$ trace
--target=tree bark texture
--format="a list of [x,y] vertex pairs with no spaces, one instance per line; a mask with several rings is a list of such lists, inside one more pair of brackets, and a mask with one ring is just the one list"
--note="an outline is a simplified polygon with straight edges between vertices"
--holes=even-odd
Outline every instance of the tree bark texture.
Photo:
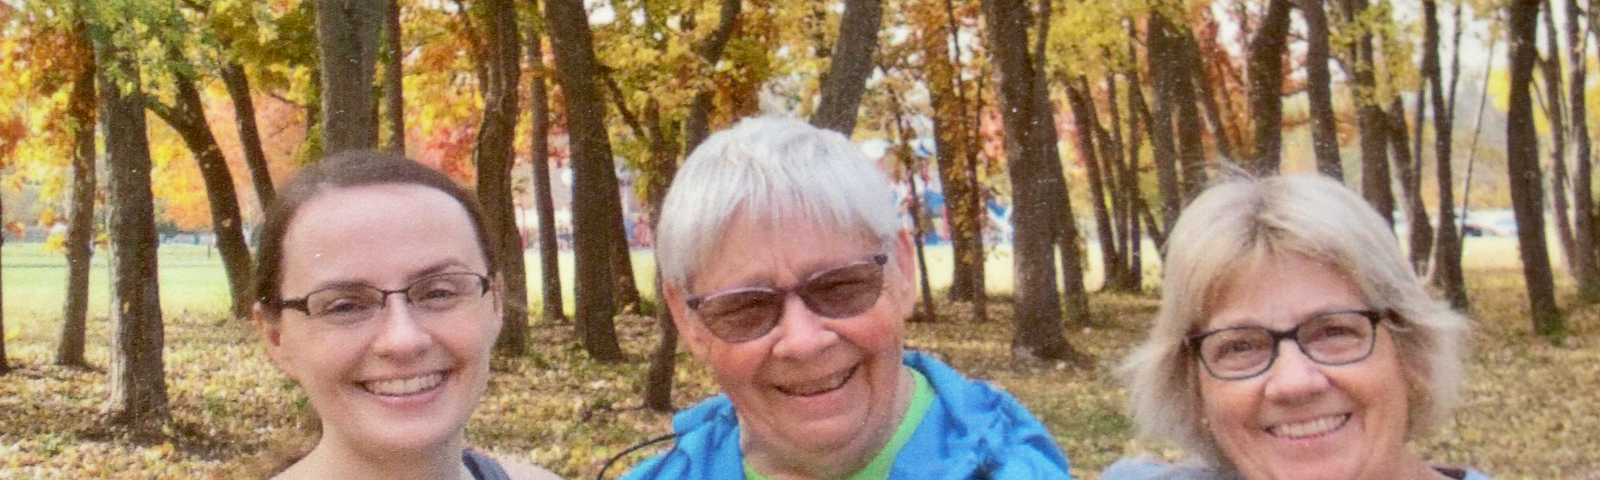
[[221,67],[220,74],[235,110],[235,119],[246,166],[249,170],[253,186],[261,211],[266,211],[273,199],[275,191],[262,144],[248,78],[242,66],[231,62]]
[[[1049,210],[1055,213],[1056,240],[1060,253],[1063,304],[1066,319],[1082,327],[1091,327],[1091,317],[1083,277],[1085,265],[1080,247],[1080,236],[1067,185],[1054,115],[1056,106],[1050,98],[1047,79],[1045,75],[1048,38],[1053,0],[1038,0],[1035,19],[1039,20],[1034,32],[1033,70],[1031,88],[1034,103],[1033,120],[1033,136],[1030,140],[1037,143],[1037,151],[1044,152],[1053,194]],[[1089,359],[1064,342],[1064,346],[1057,358],[1072,361],[1081,366],[1089,366]]]
[[[385,118],[389,134],[388,148],[403,156],[406,150],[405,135],[403,79],[403,55],[401,43],[402,30],[401,26],[399,0],[386,0],[384,35],[385,62],[384,87],[386,109],[388,114]],[[490,15],[498,15],[498,12],[491,11]]]
[[[1170,231],[1183,205],[1182,194],[1177,171],[1178,149],[1172,126],[1174,96],[1177,80],[1173,75],[1155,74],[1152,82],[1154,102],[1149,128],[1157,174],[1158,188],[1161,198],[1162,231]],[[1149,72],[1176,72],[1174,57],[1176,53],[1174,28],[1163,12],[1153,9],[1148,20],[1147,41]]]
[[[738,0],[722,0],[720,4],[718,25],[706,38],[696,45],[696,52],[706,64],[708,74],[715,71],[715,66],[720,60],[724,50],[740,23],[739,19],[742,9],[742,2]],[[688,116],[685,121],[685,147],[683,151],[685,155],[690,154],[709,134],[709,120],[713,107],[714,92],[709,87],[698,90],[692,101]]]
[[[1458,229],[1453,194],[1452,137],[1453,127],[1453,95],[1446,96],[1441,75],[1435,74],[1427,78],[1431,95],[1435,136],[1436,182],[1438,186],[1438,224],[1435,235],[1432,283],[1441,291],[1454,308],[1465,312],[1469,302],[1465,288],[1461,263],[1462,245],[1461,233]],[[1440,72],[1440,46],[1436,7],[1434,0],[1424,0],[1425,48],[1423,53],[1424,71]]]
[[557,78],[563,90],[573,158],[574,191],[594,192],[594,196],[583,196],[574,203],[575,303],[575,323],[583,348],[596,360],[619,361],[623,355],[617,340],[614,323],[615,308],[610,238],[617,226],[620,203],[605,119],[605,103],[596,84],[597,70],[585,8],[581,0],[546,0],[545,12],[557,67]]
[[549,141],[550,121],[547,77],[550,71],[544,66],[540,31],[528,31],[528,57],[533,73],[530,82],[531,113],[530,162],[538,222],[542,295],[542,320],[548,323],[565,319],[559,264],[559,247],[555,223],[549,163]]
[[[1405,217],[1409,226],[1408,249],[1413,270],[1420,275],[1426,274],[1431,253],[1433,237],[1431,226],[1422,197],[1420,171],[1416,166],[1410,153],[1405,112],[1402,99],[1397,95],[1392,98],[1388,120],[1388,137],[1404,199]],[[1415,163],[1420,163],[1420,159],[1416,159]]]
[[1566,157],[1566,146],[1565,105],[1562,88],[1560,47],[1558,41],[1559,34],[1552,19],[1553,7],[1550,0],[1543,0],[1545,36],[1548,55],[1543,56],[1538,63],[1538,68],[1543,76],[1545,91],[1542,103],[1546,119],[1549,123],[1550,142],[1549,149],[1551,180],[1548,191],[1549,198],[1550,218],[1555,224],[1554,229],[1569,272],[1575,276],[1580,267],[1574,254],[1575,246],[1572,226],[1569,220],[1569,204],[1567,200],[1568,176]]
[[1198,107],[1195,83],[1202,80],[1192,75],[1196,70],[1183,68],[1191,62],[1196,62],[1199,54],[1191,33],[1184,29],[1175,38],[1174,46],[1178,47],[1174,60],[1178,68],[1172,71],[1178,72],[1171,99],[1176,107],[1179,157],[1181,165],[1181,186],[1182,201],[1185,205],[1202,191],[1206,185],[1205,158],[1202,122]]
[[1331,88],[1329,31],[1324,0],[1299,0],[1300,9],[1307,25],[1306,87],[1312,125],[1312,142],[1318,172],[1331,177],[1341,182],[1345,181],[1339,153],[1339,144],[1337,136],[1337,121],[1331,98]]
[[1116,248],[1117,243],[1105,192],[1112,189],[1107,186],[1109,176],[1102,173],[1101,160],[1097,152],[1094,132],[1099,125],[1093,112],[1094,106],[1088,92],[1069,84],[1065,88],[1074,120],[1079,154],[1079,158],[1086,170],[1097,236],[1102,257],[1103,285],[1108,286],[1118,281],[1123,274]]
[[951,301],[975,301],[979,295],[984,295],[982,231],[985,219],[977,190],[969,187],[974,183],[968,163],[976,161],[975,153],[970,148],[967,101],[963,86],[959,86],[958,65],[951,48],[953,29],[942,8],[935,11],[932,7],[912,10],[913,24],[923,27],[919,37],[932,110],[937,167],[946,198],[946,213],[951,239],[953,262],[952,281],[948,296]]
[[1543,188],[1538,158],[1539,154],[1531,96],[1533,69],[1538,56],[1534,40],[1540,0],[1515,0],[1509,3],[1510,73],[1510,86],[1507,117],[1507,161],[1514,215],[1518,229],[1518,240],[1534,331],[1558,342],[1565,334],[1565,325],[1557,309],[1554,297],[1552,272],[1546,244],[1542,202]]
[[1072,350],[1063,335],[1060,297],[1057,291],[1053,259],[1055,242],[1055,230],[1051,196],[1056,194],[1052,187],[1049,162],[1060,162],[1048,156],[1044,143],[1035,138],[1038,132],[1038,103],[1034,97],[1034,81],[1041,81],[1029,57],[1027,31],[1029,12],[1025,0],[984,0],[983,5],[995,63],[1000,74],[999,94],[1005,134],[1009,174],[1012,181],[1014,208],[1014,265],[1017,284],[1012,345],[1014,353],[1039,358],[1065,359]]
[[489,82],[486,86],[483,119],[478,133],[474,162],[477,168],[477,193],[485,215],[486,226],[498,246],[499,252],[491,256],[498,262],[504,297],[502,301],[502,328],[495,344],[496,350],[503,355],[520,356],[526,352],[528,335],[527,292],[522,238],[516,223],[511,178],[514,156],[515,130],[519,113],[517,92],[520,74],[520,42],[512,0],[486,0],[484,11],[487,25]]
[[[175,105],[167,106],[154,99],[146,98],[147,107],[176,131],[192,154],[200,171],[206,190],[213,230],[230,289],[232,304],[232,315],[236,318],[248,317],[252,303],[250,292],[250,277],[252,273],[249,247],[244,237],[242,220],[232,176],[224,156],[204,116],[204,105],[193,76],[185,72],[193,68],[181,65],[172,72],[175,83]],[[178,62],[186,62],[175,48],[169,51],[169,59]]]
[[82,68],[74,77],[68,104],[68,113],[74,140],[72,159],[72,185],[68,226],[65,245],[68,271],[61,332],[54,360],[57,365],[80,367],[87,366],[84,352],[86,335],[90,269],[93,255],[94,225],[94,209],[97,187],[95,126],[96,122],[96,77],[98,73],[91,45],[81,25],[75,27],[74,36],[78,46],[74,51]]
[[373,148],[376,144],[377,120],[371,107],[371,92],[381,27],[384,21],[386,4],[394,0],[317,0],[315,7],[321,87],[323,153],[331,154],[350,149]]
[[1580,29],[1581,12],[1577,0],[1565,0],[1569,53],[1570,79],[1568,83],[1569,98],[1568,103],[1572,108],[1570,129],[1574,146],[1573,206],[1575,247],[1573,253],[1578,267],[1575,272],[1577,279],[1580,301],[1588,303],[1600,301],[1600,248],[1597,244],[1600,233],[1595,227],[1595,208],[1592,187],[1592,148],[1587,119],[1586,93],[1588,33]]
[[882,0],[844,0],[845,8],[840,21],[840,32],[832,53],[828,74],[823,78],[818,107],[809,122],[816,127],[842,132],[847,138],[853,132],[856,122],[860,98],[865,90],[865,83],[874,66],[873,56],[877,48],[877,34],[881,27]]
[[1286,46],[1290,15],[1290,0],[1269,0],[1265,14],[1249,46],[1247,69],[1249,81],[1248,95],[1254,127],[1255,147],[1248,167],[1258,174],[1270,174],[1278,171],[1281,161],[1282,105],[1283,53]]
[[[1387,158],[1386,117],[1376,97],[1376,67],[1372,32],[1362,30],[1347,51],[1349,65],[1354,81],[1352,85],[1352,96],[1355,100],[1361,153],[1361,194],[1389,224],[1393,224],[1394,199],[1390,183],[1389,163]],[[1350,24],[1354,24],[1369,7],[1367,0],[1345,0],[1345,10]]]
[[[112,288],[110,386],[105,408],[112,423],[124,425],[143,432],[156,432],[169,419],[169,413],[162,355],[164,340],[162,313],[157,278],[157,238],[151,182],[152,166],[146,132],[144,95],[141,88],[138,65],[128,54],[109,45],[109,40],[97,41],[96,51],[103,67],[116,69],[116,74],[102,73],[100,83],[102,116],[106,126],[106,147],[109,175],[109,233],[111,237],[110,280]],[[124,92],[122,85],[131,87]]]

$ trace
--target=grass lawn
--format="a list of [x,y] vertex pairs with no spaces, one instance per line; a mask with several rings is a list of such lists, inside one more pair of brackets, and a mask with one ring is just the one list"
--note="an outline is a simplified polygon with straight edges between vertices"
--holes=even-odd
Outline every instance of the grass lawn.
[[[6,344],[15,372],[0,379],[0,478],[245,478],[304,442],[311,416],[302,393],[268,363],[249,324],[226,319],[226,283],[216,259],[199,246],[168,246],[161,249],[161,286],[166,323],[166,370],[174,421],[165,440],[139,441],[101,425],[96,418],[106,394],[105,264],[95,264],[88,357],[95,370],[81,371],[50,366],[59,319],[65,269],[59,255],[40,252],[37,245],[7,244],[3,259]],[[1469,238],[1465,253],[1474,331],[1463,404],[1439,436],[1415,440],[1415,448],[1439,463],[1474,466],[1499,479],[1600,478],[1600,373],[1600,311],[1591,306],[1571,311],[1569,340],[1556,348],[1531,335],[1514,238]],[[593,478],[606,457],[643,439],[667,432],[669,416],[639,409],[647,355],[658,335],[652,319],[623,315],[617,325],[629,361],[613,364],[591,362],[576,345],[570,324],[534,324],[532,344],[540,346],[524,358],[496,359],[490,387],[467,432],[470,441],[491,451],[546,466],[569,478]],[[1135,452],[1174,453],[1134,438],[1124,409],[1125,392],[1110,371],[1143,333],[1156,307],[1155,295],[1092,294],[1095,324],[1068,329],[1069,341],[1098,360],[1093,370],[1020,360],[1010,356],[1010,305],[1002,300],[991,302],[988,322],[978,322],[968,305],[940,303],[940,322],[907,325],[907,346],[931,352],[972,377],[989,380],[1014,394],[1048,425],[1068,454],[1076,477],[1090,479],[1114,459]],[[704,366],[680,350],[674,403],[682,408],[716,391]],[[1011,256],[999,249],[987,263],[991,291],[1009,293]],[[949,248],[928,249],[935,291],[948,283]],[[647,295],[652,265],[648,252],[635,252],[635,270]],[[571,253],[562,255],[563,286],[570,300]],[[1558,277],[1560,304],[1571,305],[1571,282]],[[530,257],[531,300],[538,301],[537,259]],[[1098,285],[1099,273],[1087,273],[1091,288]],[[1146,271],[1153,292],[1155,268]],[[1091,268],[1098,266],[1091,247]]]

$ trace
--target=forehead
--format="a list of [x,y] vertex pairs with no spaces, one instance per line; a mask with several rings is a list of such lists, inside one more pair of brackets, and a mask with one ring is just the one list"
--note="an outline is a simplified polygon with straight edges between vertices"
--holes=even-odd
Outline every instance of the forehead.
[[382,184],[327,190],[304,203],[288,224],[284,236],[282,256],[284,283],[286,287],[307,274],[322,277],[343,273],[372,273],[454,261],[470,268],[480,269],[486,266],[475,229],[465,208],[448,194],[429,187],[407,184]]
[[791,283],[819,270],[840,265],[880,251],[880,242],[864,229],[851,230],[838,228],[805,218],[787,219],[748,216],[741,213],[734,216],[726,223],[718,240],[701,260],[689,283],[696,290],[754,284],[773,285]]
[[1338,310],[1363,309],[1367,307],[1359,288],[1343,270],[1334,263],[1291,251],[1282,251],[1258,256],[1247,256],[1217,280],[1207,303],[1206,314],[1200,320],[1202,330],[1246,325],[1288,328],[1317,313]]

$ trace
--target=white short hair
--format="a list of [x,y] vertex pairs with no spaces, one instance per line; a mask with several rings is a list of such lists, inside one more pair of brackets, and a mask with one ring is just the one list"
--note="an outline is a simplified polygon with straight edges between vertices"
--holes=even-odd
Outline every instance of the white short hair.
[[1204,327],[1218,286],[1241,267],[1287,251],[1330,263],[1355,283],[1371,309],[1394,311],[1397,326],[1391,329],[1408,391],[1408,419],[1405,427],[1408,439],[1431,431],[1446,418],[1458,399],[1462,378],[1463,337],[1467,328],[1466,318],[1430,296],[1398,249],[1398,241],[1387,223],[1361,197],[1333,179],[1313,174],[1292,175],[1228,180],[1209,188],[1184,209],[1168,238],[1160,308],[1147,341],[1136,348],[1123,365],[1122,374],[1128,382],[1132,417],[1142,436],[1170,442],[1215,465],[1230,465],[1203,424],[1197,361],[1185,341]]
[[820,129],[796,119],[775,117],[746,118],[732,127],[710,136],[690,154],[676,175],[664,201],[656,232],[656,256],[664,282],[686,287],[708,253],[718,244],[729,221],[738,213],[774,220],[777,225],[810,222],[831,231],[854,232],[880,240],[890,239],[903,228],[891,186],[881,169],[841,133]]

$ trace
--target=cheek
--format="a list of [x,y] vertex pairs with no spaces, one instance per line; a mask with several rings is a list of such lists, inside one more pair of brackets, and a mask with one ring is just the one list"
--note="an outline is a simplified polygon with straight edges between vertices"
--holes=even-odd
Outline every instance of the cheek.
[[1246,428],[1254,414],[1260,397],[1258,389],[1250,388],[1252,382],[1231,382],[1225,383],[1212,379],[1202,379],[1199,386],[1201,411],[1201,415],[1210,431],[1219,438],[1236,433]]

